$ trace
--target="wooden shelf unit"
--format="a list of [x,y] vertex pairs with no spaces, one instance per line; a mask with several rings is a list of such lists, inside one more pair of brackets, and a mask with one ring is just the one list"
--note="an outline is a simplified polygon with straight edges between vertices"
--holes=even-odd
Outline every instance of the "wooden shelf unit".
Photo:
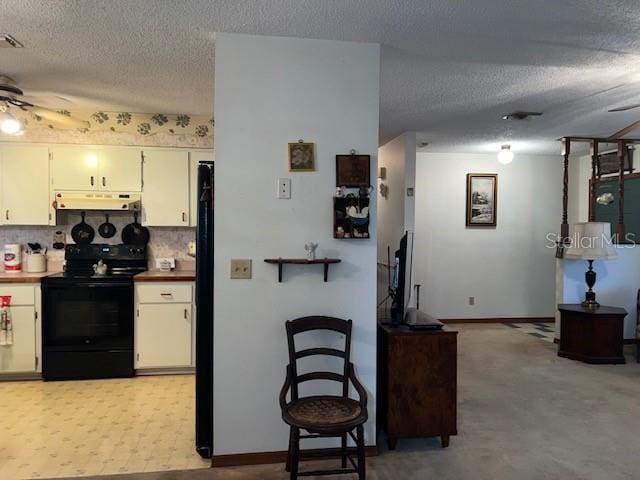
[[278,265],[278,282],[282,282],[283,264],[306,265],[313,265],[320,264],[324,266],[324,282],[328,282],[328,269],[330,264],[336,264],[341,262],[341,260],[328,258],[309,260],[310,259],[275,258],[270,259],[264,259],[264,262]]

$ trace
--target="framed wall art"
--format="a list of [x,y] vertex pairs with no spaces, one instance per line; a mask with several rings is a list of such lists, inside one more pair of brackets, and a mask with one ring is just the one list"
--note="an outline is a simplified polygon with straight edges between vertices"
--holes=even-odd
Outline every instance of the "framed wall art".
[[497,189],[498,175],[486,173],[468,173],[467,178],[466,201],[466,227],[495,227],[497,214]]
[[315,144],[301,141],[288,144],[288,152],[289,172],[304,172],[315,171]]
[[346,155],[336,155],[336,186],[344,186],[349,188],[360,187],[364,185],[368,186],[371,182],[370,177],[370,155],[361,155],[350,154]]

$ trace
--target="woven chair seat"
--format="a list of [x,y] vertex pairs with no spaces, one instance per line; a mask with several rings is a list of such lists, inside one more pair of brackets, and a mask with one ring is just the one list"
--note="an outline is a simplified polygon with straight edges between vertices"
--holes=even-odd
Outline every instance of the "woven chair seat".
[[362,415],[362,409],[358,402],[352,399],[335,396],[313,396],[299,399],[288,405],[287,412],[291,420],[295,423],[301,426],[320,427],[328,427],[352,422]]

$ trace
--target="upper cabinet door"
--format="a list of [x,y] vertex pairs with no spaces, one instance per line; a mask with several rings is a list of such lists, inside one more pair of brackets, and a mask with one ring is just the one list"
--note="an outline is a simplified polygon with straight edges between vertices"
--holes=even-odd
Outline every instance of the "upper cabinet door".
[[143,183],[142,200],[143,224],[150,226],[189,226],[189,155],[187,151],[165,150],[145,150],[143,164]]
[[98,189],[105,191],[134,192],[140,192],[142,188],[142,163],[141,150],[133,148],[105,148],[99,152],[99,169]]
[[197,224],[197,211],[198,200],[197,189],[197,177],[198,163],[202,161],[214,161],[214,150],[192,150],[190,153],[190,225],[195,227]]
[[49,159],[47,147],[35,146],[15,146],[7,145],[0,149],[1,170],[0,177],[0,185],[2,210],[0,223],[7,225],[48,225],[49,221]]
[[98,169],[99,153],[98,149],[91,148],[80,146],[57,146],[50,148],[51,156],[51,188],[54,190],[94,190],[98,189]]

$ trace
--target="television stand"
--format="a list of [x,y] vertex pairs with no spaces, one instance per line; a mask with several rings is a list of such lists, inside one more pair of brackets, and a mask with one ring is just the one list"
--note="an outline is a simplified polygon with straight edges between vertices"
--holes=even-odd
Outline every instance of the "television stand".
[[378,326],[378,359],[377,400],[378,430],[383,430],[387,432],[389,449],[394,450],[398,439],[402,438],[439,436],[444,449],[449,445],[451,435],[457,435],[457,332],[446,330],[411,330],[404,324],[396,326],[387,323],[390,319],[380,319]]

